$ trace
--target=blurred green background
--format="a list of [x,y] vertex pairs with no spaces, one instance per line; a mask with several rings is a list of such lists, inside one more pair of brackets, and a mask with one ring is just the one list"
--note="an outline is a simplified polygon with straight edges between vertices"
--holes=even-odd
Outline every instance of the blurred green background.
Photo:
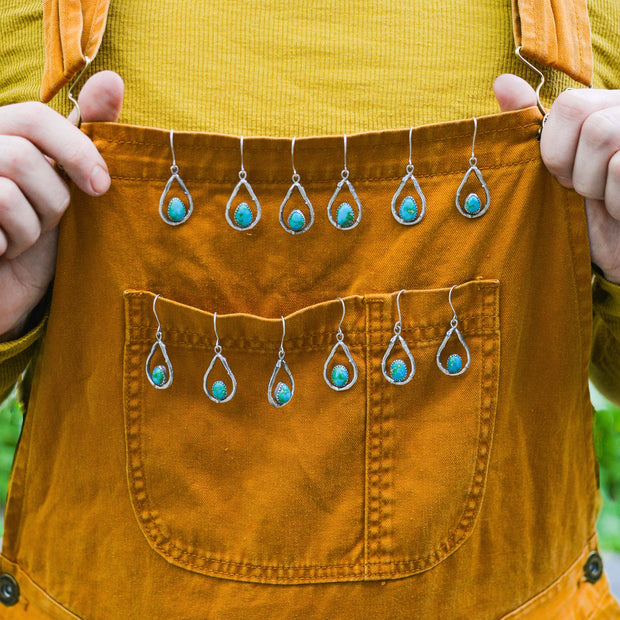
[[[598,524],[601,549],[620,553],[620,408],[608,402],[593,390],[592,399],[597,412],[595,419],[595,443],[600,463],[600,476],[601,488],[604,500],[603,507]],[[13,394],[0,407],[0,506],[3,516],[9,474],[14,452],[20,433],[22,418],[21,407]],[[3,533],[3,519],[0,526]]]

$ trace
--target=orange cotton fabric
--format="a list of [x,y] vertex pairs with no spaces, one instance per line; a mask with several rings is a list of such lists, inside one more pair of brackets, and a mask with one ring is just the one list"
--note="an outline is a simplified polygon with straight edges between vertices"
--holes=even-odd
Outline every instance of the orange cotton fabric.
[[[278,209],[290,183],[290,140],[246,139],[245,169],[264,210],[257,228],[245,233],[229,228],[223,214],[239,168],[239,140],[211,134],[175,134],[176,159],[196,207],[188,223],[172,228],[163,223],[156,207],[170,171],[168,131],[96,123],[85,127],[109,165],[114,183],[106,196],[95,200],[74,191],[74,202],[63,222],[52,308],[13,475],[1,568],[19,577],[23,596],[13,613],[35,607],[57,618],[212,617],[500,617],[523,607],[526,617],[591,617],[619,614],[603,579],[593,586],[582,579],[586,554],[595,547],[596,479],[587,378],[591,321],[591,297],[586,224],[581,199],[560,187],[541,164],[536,137],[541,117],[534,109],[479,119],[476,153],[493,202],[481,220],[466,220],[455,208],[453,196],[470,163],[472,120],[417,128],[413,133],[413,161],[428,204],[422,223],[406,228],[393,220],[389,205],[405,169],[408,131],[369,133],[348,137],[348,169],[364,209],[362,223],[352,231],[338,231],[327,220],[325,209],[342,169],[342,137],[297,140],[298,171],[318,214],[314,226],[304,235],[290,235],[279,226]],[[238,393],[230,403],[218,406],[207,399],[201,384],[215,345],[212,313],[217,311],[220,342],[239,383]],[[401,289],[402,332],[416,360],[416,377],[406,386],[392,386],[382,377],[381,362],[397,320],[396,293]],[[335,341],[342,308],[337,296],[346,302],[343,332],[360,372],[354,388],[335,393],[323,381],[323,365]],[[452,318],[447,291],[456,284],[453,301],[473,362],[459,378],[440,373],[434,358]],[[145,365],[157,328],[152,309],[154,295],[174,373],[173,387],[158,391],[147,382]],[[294,398],[279,410],[267,402],[267,385],[278,356],[282,314],[286,317],[285,356],[297,383]]]

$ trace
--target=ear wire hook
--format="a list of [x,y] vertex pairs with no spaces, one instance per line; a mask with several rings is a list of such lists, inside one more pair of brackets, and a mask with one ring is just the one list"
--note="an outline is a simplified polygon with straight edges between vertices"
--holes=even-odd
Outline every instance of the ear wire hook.
[[282,316],[281,315],[282,327],[282,334],[281,343],[279,351],[278,356],[280,360],[283,360],[285,356],[285,351],[283,345],[285,337],[286,330],[286,326],[284,317]]
[[79,82],[93,60],[87,56],[85,56],[86,63],[82,70],[79,73],[69,88],[67,95],[69,101],[73,103],[74,108],[77,112],[77,119],[76,124],[77,128],[81,128],[82,117],[79,105],[77,100],[73,94],[73,90]]
[[473,166],[477,164],[477,159],[475,156],[475,144],[477,133],[477,118],[475,117],[471,117],[473,118],[474,126],[474,130],[472,142],[472,151],[470,161],[470,166]]
[[293,181],[297,183],[300,179],[300,178],[296,170],[294,160],[294,149],[295,145],[296,137],[292,137],[291,148],[291,154],[293,173]]
[[344,139],[344,166],[341,175],[343,179],[347,179],[349,175],[349,172],[347,166],[347,136],[345,133],[343,137]]
[[398,292],[396,300],[398,316],[398,319],[394,327],[394,333],[398,336],[401,332],[402,320],[401,316],[400,299],[401,294],[406,290],[402,289]]
[[449,293],[449,304],[451,308],[453,311],[453,317],[450,322],[452,327],[454,327],[458,324],[458,320],[457,313],[452,302],[452,293],[454,289],[455,289],[457,285],[453,285],[450,290]]
[[214,324],[214,331],[216,338],[216,343],[214,349],[216,354],[217,353],[221,353],[222,349],[221,345],[219,343],[219,336],[217,330],[217,326],[216,322],[217,312],[214,312],[213,320]]
[[174,174],[178,173],[179,168],[178,167],[176,163],[176,160],[174,146],[174,141],[173,139],[174,131],[172,128],[170,131],[170,144],[173,162],[171,167],[170,168],[171,172]]
[[414,167],[412,163],[412,138],[413,126],[411,126],[409,132],[409,152],[408,165],[406,169],[407,173],[409,174],[413,173]]
[[520,60],[522,62],[539,76],[540,80],[538,85],[535,90],[537,99],[537,105],[540,111],[543,116],[543,127],[546,120],[547,114],[548,114],[541,102],[540,95],[541,89],[545,82],[545,77],[543,73],[522,55],[521,51],[523,46],[518,46],[515,50],[515,54]]
[[244,179],[247,175],[244,166],[244,149],[243,151],[244,137],[240,135],[240,148],[241,162],[241,166],[239,174],[239,179]]
[[338,327],[337,338],[338,342],[342,342],[344,338],[344,335],[342,331],[342,326],[345,316],[346,311],[345,304],[344,300],[340,297],[337,299],[339,299],[342,305],[342,316]]
[[157,294],[153,302],[153,312],[155,317],[158,324],[158,326],[156,334],[156,339],[161,342],[162,336],[161,325],[160,320],[156,311],[156,303],[158,299],[160,296],[160,294]]

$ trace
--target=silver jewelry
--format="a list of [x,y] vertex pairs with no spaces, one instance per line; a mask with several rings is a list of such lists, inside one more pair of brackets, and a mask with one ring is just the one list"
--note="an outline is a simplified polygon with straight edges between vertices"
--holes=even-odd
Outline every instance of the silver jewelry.
[[[388,382],[395,385],[403,385],[409,382],[413,377],[415,373],[415,361],[406,342],[401,334],[401,320],[400,297],[404,290],[400,290],[396,299],[398,314],[398,319],[394,326],[394,334],[383,357],[381,366],[383,375]],[[407,357],[409,364],[400,358],[393,359],[388,373],[387,365],[393,350],[397,342],[398,342]]]
[[[294,379],[290,370],[284,358],[285,354],[283,345],[285,334],[285,318],[281,317],[283,330],[281,343],[276,364],[268,385],[268,399],[270,404],[275,407],[279,408],[287,404],[292,398],[294,394]],[[282,382],[275,383],[280,369],[288,375],[289,384]]]
[[[470,167],[464,176],[457,190],[455,202],[457,208],[462,215],[468,218],[476,218],[482,216],[488,209],[490,205],[490,193],[481,173],[477,166],[477,159],[474,153],[475,142],[477,133],[477,119],[473,116],[474,126],[474,133],[472,143],[472,153],[469,161]],[[479,196],[474,192],[470,192],[462,204],[461,199],[461,194],[472,172],[475,174],[485,194],[484,206]]]
[[[315,217],[313,208],[307,196],[305,189],[300,183],[300,175],[297,173],[294,162],[294,147],[296,138],[293,136],[291,148],[292,166],[293,168],[292,183],[280,207],[279,214],[279,219],[282,226],[286,231],[292,234],[300,234],[305,232],[313,225]],[[295,189],[297,189],[308,210],[308,217],[299,209],[295,209],[285,216],[285,207],[292,194]]]
[[[161,324],[156,311],[156,302],[161,295],[157,294],[153,302],[153,311],[158,325],[156,333],[156,340],[152,347],[145,366],[147,378],[151,385],[157,389],[167,389],[172,384],[173,378],[173,368],[167,353],[166,347],[162,338]],[[163,357],[163,364],[159,364],[151,368],[152,361],[158,349]]]
[[[456,285],[453,285],[449,292],[449,303],[453,312],[453,317],[450,322],[450,327],[445,336],[436,354],[436,362],[440,370],[446,375],[455,376],[462,374],[469,368],[471,360],[470,351],[462,335],[458,329],[458,318],[451,299],[452,293]],[[454,333],[456,335],[466,355],[466,361],[463,365],[463,360],[461,355],[457,353],[453,353],[449,355],[444,366],[441,359],[442,354],[448,342]]]
[[[403,177],[399,186],[392,198],[391,205],[392,214],[395,220],[401,224],[409,226],[417,224],[423,219],[426,209],[426,199],[414,174],[414,167],[412,163],[412,135],[413,127],[410,127],[409,136],[409,158],[405,176]],[[410,193],[398,204],[398,200],[406,185],[409,180],[413,183],[415,191],[418,196],[419,204]]]
[[[173,129],[170,132],[170,144],[172,153],[173,163],[170,169],[171,175],[161,195],[159,203],[159,212],[163,221],[169,225],[176,226],[181,224],[188,220],[193,211],[193,200],[184,182],[178,173],[179,169],[176,163],[173,139]],[[174,181],[178,183],[187,200],[187,205],[177,196],[171,197],[164,211],[166,197]]]
[[[341,328],[345,317],[345,304],[342,298],[338,298],[342,305],[342,317],[340,321],[336,338],[337,342],[333,347],[324,365],[324,371],[323,373],[325,381],[329,387],[337,391],[343,391],[349,389],[356,383],[358,376],[358,370],[354,360],[347,346],[344,342],[344,335]],[[342,364],[338,364],[333,367],[330,374],[330,364],[336,353],[339,348],[341,348],[351,367],[353,377],[349,378],[349,370]]]
[[[338,184],[329,202],[327,209],[328,218],[332,225],[341,230],[349,230],[356,227],[361,220],[362,214],[362,206],[353,186],[349,179],[349,173],[346,162],[347,152],[347,137],[345,133],[344,138],[344,167],[341,173],[341,180]],[[347,202],[342,202],[337,206],[335,217],[332,212],[332,208],[340,192],[345,185],[348,189],[357,207],[357,218],[353,207]]]
[[[214,348],[215,354],[210,363],[203,379],[203,388],[209,399],[216,403],[224,403],[230,401],[235,395],[237,388],[237,381],[225,357],[221,354],[222,348],[219,342],[219,336],[217,332],[216,321],[217,313],[215,312],[213,317],[214,327],[214,331],[216,338],[216,344]],[[230,395],[224,381],[220,380],[215,381],[209,390],[208,382],[209,376],[213,369],[215,364],[219,360],[231,381],[231,388]]]
[[[261,209],[260,204],[250,184],[247,180],[247,174],[244,168],[243,151],[243,143],[244,139],[242,135],[240,138],[241,162],[241,168],[239,172],[239,181],[233,191],[226,205],[225,216],[227,221],[231,227],[237,230],[244,231],[250,230],[257,224],[261,217]],[[255,207],[256,214],[253,213],[251,208],[246,201],[240,202],[236,207],[231,218],[231,212],[234,200],[238,193],[243,186],[246,189]]]

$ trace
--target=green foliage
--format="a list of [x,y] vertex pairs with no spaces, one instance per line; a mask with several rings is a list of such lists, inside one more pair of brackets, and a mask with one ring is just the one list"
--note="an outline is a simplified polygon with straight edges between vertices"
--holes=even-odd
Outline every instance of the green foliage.
[[600,465],[600,484],[603,497],[603,506],[598,523],[601,548],[620,552],[620,408],[607,402],[596,414],[594,431],[595,443]]
[[[13,393],[7,400],[0,404],[0,508],[3,512],[6,501],[7,488],[10,471],[12,464],[14,452],[20,435],[22,422],[22,412],[19,402]],[[3,521],[0,525],[0,536],[3,532]]]

